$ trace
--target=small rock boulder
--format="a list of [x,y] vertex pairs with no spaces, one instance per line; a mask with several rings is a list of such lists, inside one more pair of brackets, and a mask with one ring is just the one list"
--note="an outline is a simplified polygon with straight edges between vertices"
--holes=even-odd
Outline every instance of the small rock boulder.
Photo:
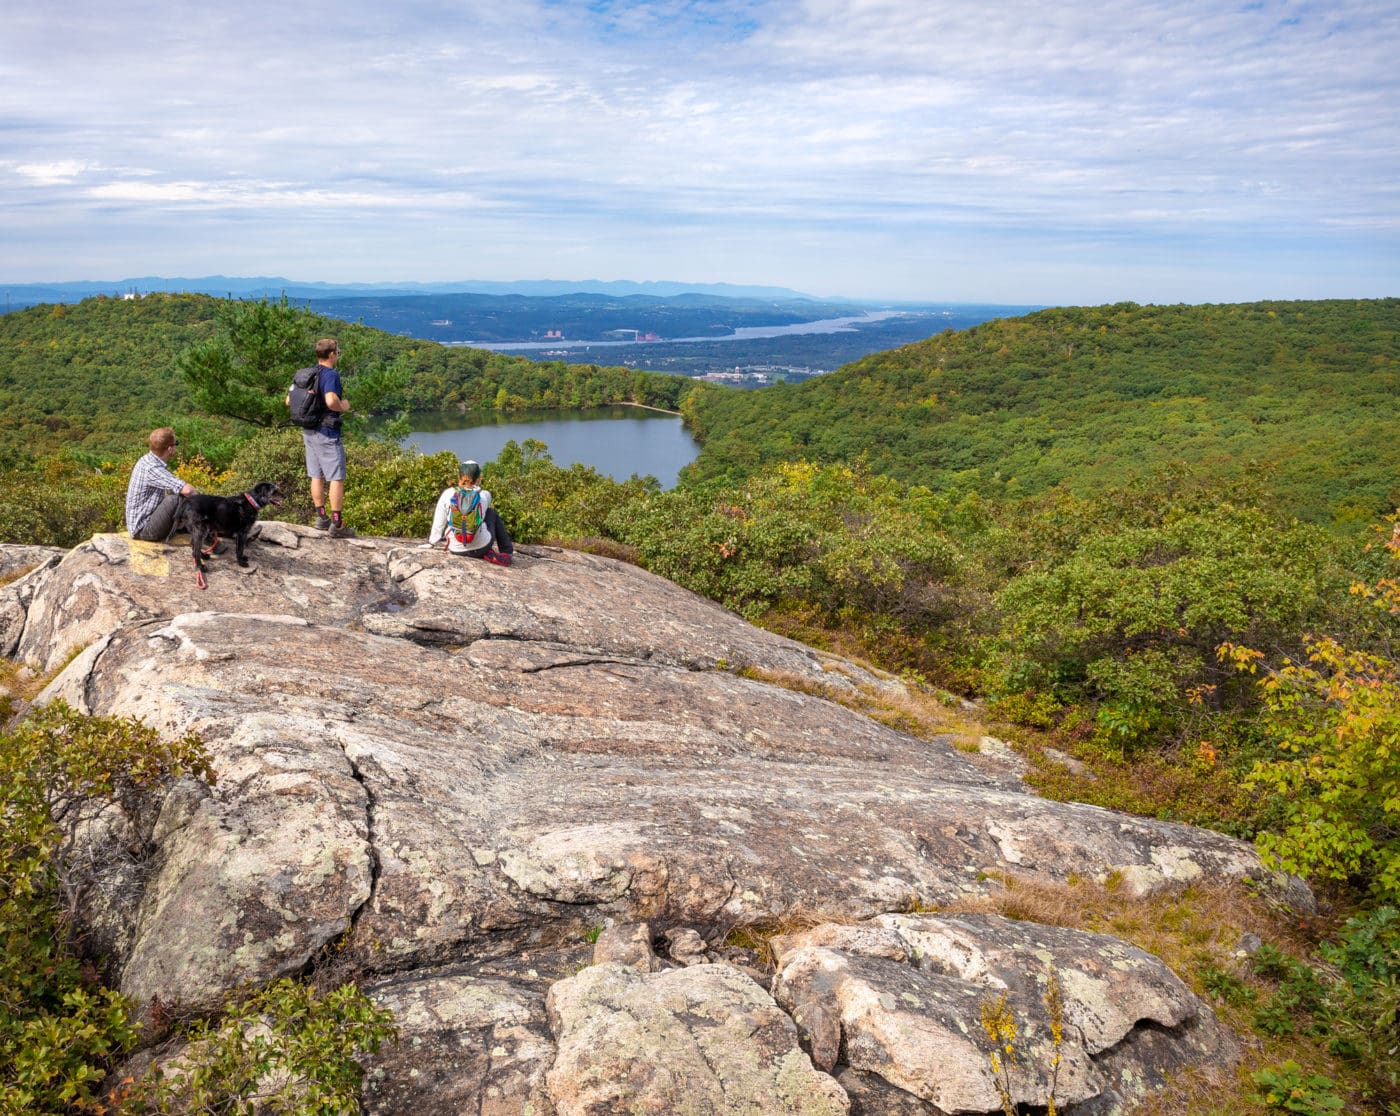
[[[774,940],[779,965],[773,988],[777,1002],[792,1013],[816,1066],[837,1072],[854,1071],[851,1086],[868,1099],[896,1089],[943,1112],[996,1112],[1009,1100],[1017,1105],[1045,1105],[1052,1094],[1059,1107],[1095,1102],[1095,1112],[1115,1112],[1187,1065],[1230,1065],[1238,1052],[1211,1012],[1159,959],[1113,937],[983,915],[937,916],[885,915],[860,926],[827,926]],[[904,1101],[900,1110],[920,1111]]]
[[800,1047],[794,1023],[754,981],[728,964],[703,965],[647,975],[621,964],[603,964],[552,985],[547,1001],[550,1022],[559,1050],[547,1077],[550,1096],[560,1116],[601,1116],[625,1112],[667,1113],[671,1116],[706,1116],[728,1112],[767,1116],[846,1116],[850,1108],[846,1095],[834,1079],[816,1070]]

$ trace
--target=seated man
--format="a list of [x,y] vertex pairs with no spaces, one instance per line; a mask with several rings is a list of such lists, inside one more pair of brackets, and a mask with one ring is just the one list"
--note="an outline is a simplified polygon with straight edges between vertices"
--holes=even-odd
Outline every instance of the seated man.
[[[459,462],[459,485],[444,489],[437,504],[429,544],[437,544],[446,538],[448,551],[456,554],[478,557],[498,565],[508,566],[512,563],[513,544],[495,508],[491,506],[491,493],[479,487],[481,465],[471,459]],[[492,549],[493,539],[497,549]]]
[[155,429],[148,438],[149,452],[142,456],[133,468],[126,496],[125,515],[128,532],[133,539],[163,542],[174,532],[183,497],[194,494],[196,489],[173,474],[166,463],[179,443],[172,428]]

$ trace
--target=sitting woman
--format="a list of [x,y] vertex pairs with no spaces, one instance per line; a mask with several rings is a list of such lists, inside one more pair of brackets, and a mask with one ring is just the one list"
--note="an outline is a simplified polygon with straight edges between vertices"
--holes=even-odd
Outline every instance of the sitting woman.
[[437,503],[429,544],[436,544],[446,539],[447,549],[452,553],[480,558],[497,565],[508,566],[512,563],[513,545],[507,531],[491,501],[491,493],[480,488],[481,465],[471,459],[459,462],[459,483],[444,490]]

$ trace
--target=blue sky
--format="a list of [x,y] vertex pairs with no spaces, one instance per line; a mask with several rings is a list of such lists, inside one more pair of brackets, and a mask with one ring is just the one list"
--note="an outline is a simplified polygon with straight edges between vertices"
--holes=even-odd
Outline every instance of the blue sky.
[[358,0],[216,5],[149,0],[12,3],[0,37],[0,282],[112,279],[138,275],[276,275],[304,281],[619,279],[783,285],[817,295],[1013,303],[1190,302],[1400,295],[1400,6],[1391,0],[1324,3],[1122,0],[1118,3],[908,0],[594,0]]

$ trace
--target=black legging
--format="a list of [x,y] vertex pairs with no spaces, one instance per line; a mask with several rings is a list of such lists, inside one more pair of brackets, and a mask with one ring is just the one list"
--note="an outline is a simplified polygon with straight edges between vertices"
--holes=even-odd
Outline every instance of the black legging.
[[[489,530],[497,548],[503,553],[508,554],[513,553],[513,543],[501,519],[494,506],[488,506],[482,520]],[[479,556],[485,553],[489,547],[473,553]]]

